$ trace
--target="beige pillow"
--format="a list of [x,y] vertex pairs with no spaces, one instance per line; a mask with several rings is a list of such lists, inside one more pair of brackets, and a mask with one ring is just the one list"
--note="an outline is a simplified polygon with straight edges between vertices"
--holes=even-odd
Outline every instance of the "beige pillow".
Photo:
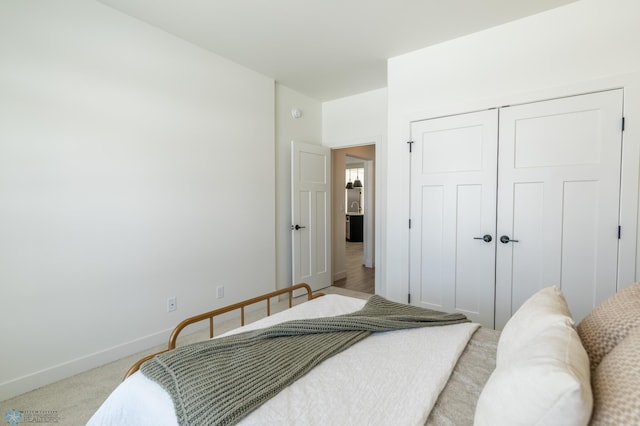
[[637,282],[613,295],[595,308],[577,326],[578,333],[589,356],[592,370],[596,369],[603,358],[609,352],[634,328],[640,326],[640,282]]
[[572,324],[564,298],[558,288],[546,288],[527,300],[506,325],[498,345],[500,360],[480,395],[476,409],[474,424],[491,426],[510,425],[586,425],[590,417],[593,403],[590,382],[589,359]]
[[640,368],[638,360],[640,352],[640,327],[636,327],[613,349],[604,357],[594,372],[592,380],[594,397],[594,405],[592,425],[640,425]]

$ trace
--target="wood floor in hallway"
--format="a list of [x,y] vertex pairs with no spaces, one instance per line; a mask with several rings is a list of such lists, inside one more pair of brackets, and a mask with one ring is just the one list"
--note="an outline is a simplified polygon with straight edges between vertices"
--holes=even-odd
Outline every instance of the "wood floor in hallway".
[[347,242],[345,251],[346,261],[346,278],[341,279],[334,282],[333,286],[366,293],[371,294],[375,293],[374,276],[375,268],[368,268],[362,265],[363,249],[363,242]]

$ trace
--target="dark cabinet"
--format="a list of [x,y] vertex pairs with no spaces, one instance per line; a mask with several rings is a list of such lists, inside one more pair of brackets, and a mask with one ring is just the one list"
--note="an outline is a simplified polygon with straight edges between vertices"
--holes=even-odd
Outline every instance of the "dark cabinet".
[[347,240],[351,242],[363,242],[363,215],[348,215],[347,218],[348,225]]

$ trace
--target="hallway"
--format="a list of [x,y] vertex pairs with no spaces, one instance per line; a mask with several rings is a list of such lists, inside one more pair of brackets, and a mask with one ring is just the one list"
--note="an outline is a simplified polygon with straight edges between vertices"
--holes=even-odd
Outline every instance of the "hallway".
[[345,250],[346,262],[346,278],[341,279],[334,282],[333,286],[342,288],[366,293],[370,294],[374,294],[375,289],[374,282],[374,268],[367,268],[362,265],[363,249],[363,242],[351,242],[347,241]]

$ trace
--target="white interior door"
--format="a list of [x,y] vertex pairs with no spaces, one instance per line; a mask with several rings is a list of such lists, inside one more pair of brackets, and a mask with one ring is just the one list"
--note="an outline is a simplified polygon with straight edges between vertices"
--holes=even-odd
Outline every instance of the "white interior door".
[[308,144],[292,141],[291,179],[292,183],[292,254],[293,284],[304,282],[310,285],[314,291],[327,287],[331,285],[331,198],[330,192],[331,178],[331,161],[330,149],[322,146]]
[[616,291],[617,272],[621,147],[622,89],[504,108],[500,109],[498,207],[498,241],[502,235],[515,241],[497,244],[496,289],[496,327],[501,329],[516,309],[530,296],[543,286],[558,285],[564,293],[575,320],[579,321],[597,304]]
[[492,328],[494,324],[496,193],[498,112],[493,109],[478,112],[416,122],[412,123],[411,186],[410,275],[411,303],[435,310],[463,312],[470,319]]

